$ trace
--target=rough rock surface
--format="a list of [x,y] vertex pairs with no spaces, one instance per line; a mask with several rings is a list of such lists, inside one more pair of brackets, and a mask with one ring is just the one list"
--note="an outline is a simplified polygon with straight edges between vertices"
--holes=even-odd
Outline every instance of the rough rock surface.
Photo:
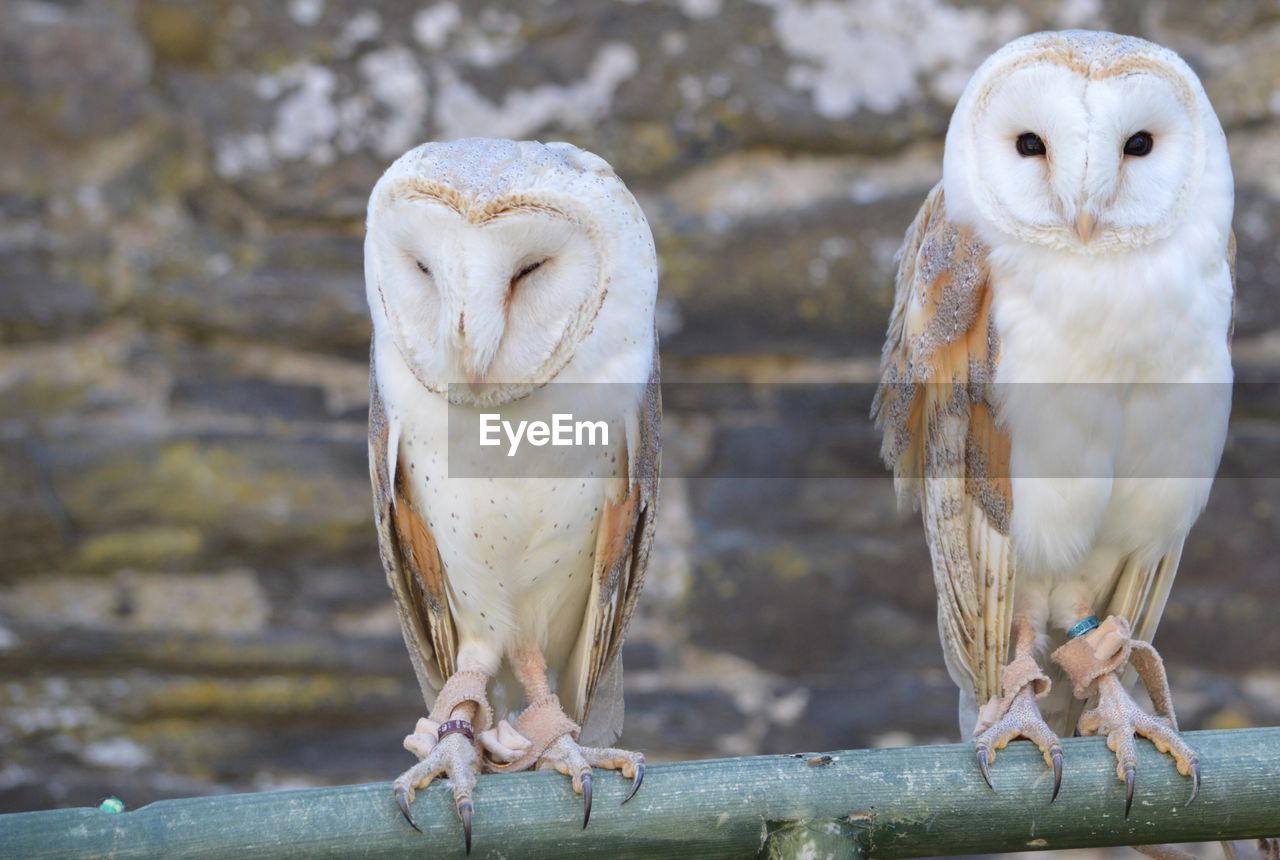
[[1222,479],[1192,540],[1159,638],[1186,727],[1280,722],[1280,633],[1268,608],[1280,601],[1280,400],[1274,386],[1280,358],[1280,16],[1268,2],[973,0],[490,0],[482,3],[345,0],[18,0],[0,5],[0,693],[0,811],[92,804],[112,792],[132,807],[164,796],[390,778],[409,762],[399,745],[421,708],[375,551],[364,449],[367,324],[360,261],[363,209],[370,186],[394,155],[426,138],[484,135],[568,139],[609,158],[649,211],[662,255],[668,455],[658,559],[628,649],[628,743],[664,758],[954,740],[955,693],[941,666],[923,536],[913,514],[896,512],[866,413],[871,378],[889,304],[893,252],[918,203],[940,173],[941,135],[960,87],[985,54],[1012,36],[1044,27],[1089,26],[1136,32],[1173,46],[1201,72],[1230,136],[1238,182],[1240,394]]

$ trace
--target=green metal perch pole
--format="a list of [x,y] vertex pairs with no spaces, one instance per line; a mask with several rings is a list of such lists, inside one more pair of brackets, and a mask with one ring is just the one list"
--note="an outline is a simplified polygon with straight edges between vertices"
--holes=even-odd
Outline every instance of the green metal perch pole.
[[[1018,742],[1000,753],[993,769],[995,793],[984,785],[969,745],[846,751],[820,755],[754,757],[651,765],[638,797],[620,808],[628,784],[618,774],[598,774],[590,829],[581,831],[581,802],[558,773],[483,776],[476,791],[474,858],[546,858],[597,856],[613,858],[894,857],[1253,838],[1280,834],[1280,728],[1192,732],[1186,738],[1200,754],[1204,778],[1199,798],[1187,806],[1190,784],[1150,744],[1140,741],[1137,792],[1130,818],[1125,819],[1123,785],[1114,775],[1114,759],[1100,738],[1066,739],[1063,792],[1051,806],[1051,771],[1031,745]],[[415,833],[401,818],[388,783],[162,801],[121,815],[87,808],[0,815],[0,858],[71,858],[411,858],[463,856],[462,832],[447,786],[437,783],[419,794],[413,809],[425,833]]]

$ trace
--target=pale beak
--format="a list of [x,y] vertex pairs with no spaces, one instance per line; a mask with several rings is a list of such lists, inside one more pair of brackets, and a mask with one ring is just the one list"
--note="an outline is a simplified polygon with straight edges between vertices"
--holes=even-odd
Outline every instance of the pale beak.
[[475,345],[471,343],[465,343],[459,351],[458,355],[460,368],[469,387],[474,393],[479,393],[488,388],[491,381],[488,377],[493,365],[494,355],[490,352],[476,349]]
[[1074,231],[1083,243],[1088,244],[1096,228],[1096,219],[1093,214],[1085,210],[1081,210],[1074,221]]
[[458,356],[459,365],[468,386],[473,392],[478,392],[484,385],[489,368],[489,362],[482,362],[471,344],[465,344],[459,349]]
[[468,341],[465,319],[465,312],[460,312],[450,328],[449,337],[466,381],[474,391],[483,378],[488,368],[480,365],[474,349]]
[[478,390],[484,379],[487,368],[477,368],[474,357],[469,350],[464,355],[463,360],[465,376],[469,385],[473,391]]

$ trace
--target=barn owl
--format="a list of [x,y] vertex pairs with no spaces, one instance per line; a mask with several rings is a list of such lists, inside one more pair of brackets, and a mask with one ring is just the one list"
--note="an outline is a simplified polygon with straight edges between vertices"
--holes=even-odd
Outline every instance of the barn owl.
[[[370,462],[381,557],[397,605],[404,638],[430,713],[404,742],[421,760],[395,781],[396,802],[411,825],[414,792],[447,774],[470,852],[473,785],[479,772],[551,767],[568,776],[584,800],[583,827],[591,816],[592,766],[620,770],[637,792],[644,775],[643,755],[608,747],[622,730],[620,646],[647,568],[656,512],[660,413],[655,315],[657,268],[652,234],[634,198],[603,159],[568,144],[475,139],[422,145],[399,158],[376,184],[369,201],[365,247],[365,283],[372,316]],[[571,412],[587,401],[614,414],[620,428],[589,473],[567,470],[531,478],[520,474],[479,475],[467,465],[480,448],[448,430],[490,412],[511,420]],[[503,708],[523,705],[517,719],[497,719]]]
[[[1163,664],[1150,644],[1173,582],[1184,540],[1206,503],[1226,437],[1232,375],[1229,348],[1234,289],[1233,184],[1224,134],[1198,78],[1175,53],[1140,39],[1098,32],[1069,31],[1020,37],[987,59],[969,82],[948,125],[941,182],[929,194],[901,246],[894,303],[873,412],[884,433],[882,452],[901,495],[918,503],[926,529],[938,599],[938,623],[948,671],[960,690],[961,732],[972,732],[980,771],[989,786],[996,751],[1018,736],[1036,742],[1054,773],[1052,802],[1063,775],[1060,733],[1103,734],[1114,751],[1129,813],[1136,779],[1135,736],[1143,736],[1174,757],[1195,798],[1200,782],[1199,759],[1179,735]],[[1130,698],[1131,670],[1145,683],[1156,713],[1146,713]]]

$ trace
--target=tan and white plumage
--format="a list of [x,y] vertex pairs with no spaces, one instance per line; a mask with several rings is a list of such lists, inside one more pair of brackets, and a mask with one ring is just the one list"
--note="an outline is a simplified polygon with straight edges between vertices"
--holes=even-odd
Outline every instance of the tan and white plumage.
[[[1184,539],[1204,505],[1224,443],[1232,377],[1228,345],[1233,293],[1232,181],[1223,134],[1197,78],[1176,55],[1149,42],[1111,34],[1074,31],[1024,36],[996,53],[977,71],[956,109],[948,132],[943,180],[931,193],[905,236],[875,410],[900,496],[919,503],[933,560],[940,636],[949,673],[961,690],[961,731],[973,731],[984,777],[997,749],[1018,735],[1036,741],[1061,780],[1062,754],[1055,733],[1107,733],[1132,802],[1134,733],[1151,737],[1199,782],[1195,755],[1178,737],[1161,664],[1149,648],[1176,572]],[[1122,651],[1141,672],[1158,706],[1155,718],[1137,710],[1115,678],[1114,666],[1092,671]],[[1043,659],[1076,620],[1094,613],[1118,619],[1079,639],[1100,656],[1081,656],[1084,644],[1058,648],[1052,665]],[[1139,134],[1147,135],[1145,154],[1127,151]],[[1086,698],[1098,703],[1081,721]]]
[[939,599],[939,630],[949,671],[981,702],[998,691],[1011,626],[1013,569],[1008,525],[1013,502],[1008,470],[1009,437],[995,422],[997,409],[990,387],[998,358],[998,343],[991,314],[991,290],[986,248],[972,232],[947,221],[941,185],[933,189],[909,230],[901,250],[896,295],[884,353],[883,382],[874,405],[884,433],[882,455],[893,468],[900,498],[920,505],[933,555],[933,571]]
[[[470,848],[471,789],[477,771],[554,767],[572,777],[590,815],[591,765],[621,769],[638,790],[644,767],[640,754],[578,746],[578,741],[608,746],[622,730],[621,644],[644,579],[653,535],[658,488],[661,413],[655,328],[656,260],[651,234],[635,200],[602,159],[566,144],[472,140],[419,146],[391,166],[370,195],[365,277],[375,326],[371,362],[370,464],[380,548],[405,639],[431,718],[421,721],[405,745],[423,759],[396,782],[405,817],[414,792],[441,772],[450,775]],[[622,435],[595,458],[579,459],[548,477],[464,477],[470,454],[449,431],[450,422],[499,409],[506,420],[585,410],[615,418]],[[435,732],[449,718],[475,721],[477,738]],[[492,723],[491,714],[522,706],[521,721]]]

